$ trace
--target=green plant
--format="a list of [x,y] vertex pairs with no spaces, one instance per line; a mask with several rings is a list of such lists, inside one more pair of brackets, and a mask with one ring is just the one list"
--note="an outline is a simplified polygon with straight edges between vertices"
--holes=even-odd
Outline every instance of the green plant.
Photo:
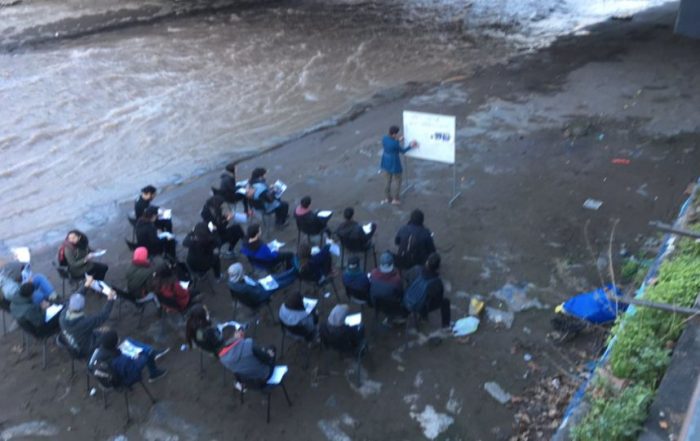
[[655,391],[650,387],[638,384],[624,389],[620,392],[616,392],[609,387],[599,385],[595,386],[592,395],[596,397],[591,401],[591,408],[582,422],[573,428],[571,435],[574,441],[589,441],[593,440],[622,441],[634,440],[646,418],[648,409]]
[[632,282],[640,269],[640,264],[638,260],[633,257],[626,260],[623,265],[621,271],[621,282],[625,284]]

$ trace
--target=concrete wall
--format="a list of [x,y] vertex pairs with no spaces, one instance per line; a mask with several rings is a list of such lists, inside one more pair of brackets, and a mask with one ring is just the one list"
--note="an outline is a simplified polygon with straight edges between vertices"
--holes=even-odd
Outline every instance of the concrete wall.
[[675,32],[682,35],[693,38],[700,38],[700,0],[681,0],[678,14],[676,22]]

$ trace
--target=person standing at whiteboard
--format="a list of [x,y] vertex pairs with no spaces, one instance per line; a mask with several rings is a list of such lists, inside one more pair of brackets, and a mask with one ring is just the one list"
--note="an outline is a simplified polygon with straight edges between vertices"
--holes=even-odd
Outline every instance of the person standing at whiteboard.
[[[404,141],[403,136],[399,134],[400,130],[398,126],[390,126],[388,135],[384,136],[382,141],[383,147],[383,152],[380,165],[380,169],[386,176],[385,198],[381,203],[389,203],[396,205],[400,205],[400,196],[402,176],[402,166],[400,158],[400,154],[404,154],[413,148],[418,148],[416,141],[411,141],[408,147],[403,146]],[[392,198],[391,191],[392,181],[396,182],[395,197]]]

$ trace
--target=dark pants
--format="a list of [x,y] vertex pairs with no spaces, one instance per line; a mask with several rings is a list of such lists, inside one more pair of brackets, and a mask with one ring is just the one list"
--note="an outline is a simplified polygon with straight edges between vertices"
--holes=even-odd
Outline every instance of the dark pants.
[[134,361],[142,370],[144,366],[148,368],[150,378],[157,375],[159,371],[156,364],[155,357],[155,352],[151,346],[129,338],[128,340],[135,346],[141,347],[143,350],[139,355]]
[[229,250],[233,251],[233,250],[240,239],[245,235],[243,230],[241,226],[236,224],[225,227],[226,228],[222,229],[220,235],[222,242],[229,244]]
[[425,309],[422,313],[422,317],[427,317],[428,313],[438,309],[440,309],[441,313],[441,322],[443,327],[449,326],[451,321],[451,317],[450,300],[443,297],[439,298],[437,297],[432,299],[428,299],[428,302]]
[[275,217],[275,223],[279,226],[283,224],[287,220],[289,208],[289,204],[285,201],[279,200],[279,205],[274,209]]
[[90,268],[85,272],[89,275],[93,276],[94,279],[98,280],[103,281],[105,277],[108,270],[108,265],[98,262],[91,262]]
[[290,252],[278,252],[277,258],[275,259],[274,264],[284,263],[285,270],[291,269],[294,265],[294,253]]
[[187,261],[188,266],[194,271],[201,273],[206,273],[210,268],[213,272],[215,277],[219,278],[221,274],[221,265],[220,258],[217,254],[213,254],[207,259],[201,258],[197,259],[193,259],[188,256]]

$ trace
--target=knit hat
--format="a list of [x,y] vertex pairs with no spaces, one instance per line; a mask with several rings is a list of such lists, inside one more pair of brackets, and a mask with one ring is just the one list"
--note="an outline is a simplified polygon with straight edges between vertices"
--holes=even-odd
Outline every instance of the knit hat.
[[148,251],[146,247],[138,247],[133,251],[132,263],[136,265],[146,266],[149,264],[149,260]]
[[70,296],[69,303],[69,311],[79,312],[83,310],[85,306],[85,299],[83,295],[79,293],[75,293]]
[[229,281],[235,283],[237,282],[243,277],[244,273],[243,266],[239,263],[235,263],[231,265],[230,265],[228,269],[228,271]]
[[379,268],[382,273],[389,273],[393,271],[394,267],[394,260],[393,256],[389,251],[385,251],[380,257],[380,263]]

